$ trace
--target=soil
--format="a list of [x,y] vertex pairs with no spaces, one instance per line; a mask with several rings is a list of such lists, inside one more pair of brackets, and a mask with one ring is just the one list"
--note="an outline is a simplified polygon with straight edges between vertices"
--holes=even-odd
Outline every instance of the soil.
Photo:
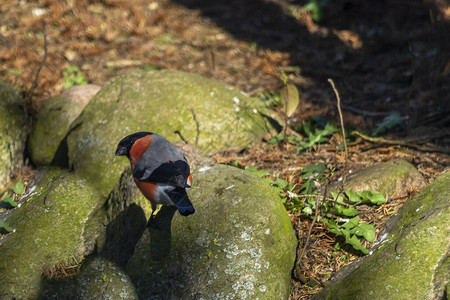
[[[347,132],[369,130],[396,112],[401,124],[384,133],[383,138],[372,140],[359,136],[350,136],[347,161],[339,147],[343,137],[336,133],[324,142],[297,154],[295,144],[285,143],[251,145],[244,150],[216,153],[213,158],[220,163],[238,162],[247,167],[258,165],[260,170],[269,170],[271,178],[282,178],[290,182],[295,193],[304,181],[301,177],[301,168],[323,162],[337,177],[350,170],[354,171],[379,162],[401,157],[414,164],[429,183],[449,167],[450,115],[450,8],[446,0],[376,1],[360,1],[352,0],[320,1],[319,16],[304,9],[308,1],[266,0],[201,1],[197,0],[124,1],[114,0],[95,1],[53,0],[29,1],[3,0],[0,4],[0,77],[15,85],[24,94],[24,107],[33,117],[46,99],[58,95],[66,84],[87,82],[102,85],[110,78],[133,68],[184,70],[228,83],[239,88],[251,96],[258,96],[283,118],[282,108],[271,101],[284,85],[283,73],[288,83],[295,84],[299,90],[301,105],[289,119],[290,128],[298,128],[319,115],[339,125],[339,118],[335,94],[328,81],[334,81],[341,100],[342,115]],[[343,246],[342,240],[327,231],[320,222],[316,222],[304,256],[292,278],[291,299],[308,299],[322,288],[333,272],[357,258],[359,254]],[[379,228],[414,192],[389,198],[389,203],[376,208],[365,207],[361,218]],[[304,244],[313,219],[295,210],[289,210],[299,240]]]

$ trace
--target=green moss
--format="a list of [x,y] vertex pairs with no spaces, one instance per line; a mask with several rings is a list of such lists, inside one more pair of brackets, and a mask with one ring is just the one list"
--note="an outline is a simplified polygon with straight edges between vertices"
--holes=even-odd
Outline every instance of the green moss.
[[[62,263],[67,263],[71,261],[81,261],[85,255],[93,252],[95,239],[86,235],[86,228],[89,223],[96,223],[99,229],[103,228],[101,219],[92,220],[97,211],[102,209],[102,203],[97,193],[85,180],[78,177],[74,174],[60,169],[47,169],[40,172],[36,189],[21,206],[8,217],[8,223],[16,230],[4,238],[0,245],[2,256],[0,267],[0,281],[9,284],[2,284],[0,291],[1,298],[8,297],[15,297],[19,299],[32,297],[37,293],[42,274],[48,270]],[[98,231],[90,235],[97,236],[102,232]]]
[[0,79],[0,187],[4,186],[9,180],[9,178],[13,171],[20,167],[22,163],[26,137],[26,129],[27,119],[22,106],[22,100],[19,94],[11,85]]

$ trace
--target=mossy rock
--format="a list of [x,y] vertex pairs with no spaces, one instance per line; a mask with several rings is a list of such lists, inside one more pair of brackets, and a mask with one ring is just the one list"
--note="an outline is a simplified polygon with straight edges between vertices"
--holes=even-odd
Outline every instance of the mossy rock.
[[[126,269],[137,287],[140,299],[287,299],[289,292],[290,275],[295,259],[297,242],[287,213],[280,199],[269,185],[249,172],[228,166],[216,165],[201,168],[193,172],[194,183],[189,195],[196,209],[196,213],[185,218],[173,210],[163,208],[156,216],[166,214],[168,222],[157,223],[156,228],[150,228],[138,243],[134,254],[127,264]],[[168,232],[156,235],[158,230]]]
[[27,118],[23,109],[22,100],[17,90],[16,90],[9,84],[1,79],[0,80],[0,188],[5,186],[10,179],[11,174],[22,166],[26,137]]
[[[407,193],[424,187],[426,183],[423,177],[420,173],[413,165],[406,161],[401,159],[381,163],[368,167],[348,176],[344,187],[353,191],[364,191],[368,190],[373,191],[377,191],[388,197],[406,195]],[[337,184],[336,183],[332,185],[331,190],[336,188]]]
[[86,259],[79,271],[75,276],[71,276],[67,278],[56,280],[46,280],[42,288],[42,292],[39,298],[44,299],[115,299],[113,300],[139,299],[134,285],[129,277],[121,267],[106,259],[100,256],[96,256]]
[[85,180],[74,174],[61,169],[52,168],[42,170],[34,176],[34,182],[28,190],[28,194],[20,201],[22,205],[14,209],[2,213],[2,217],[14,230],[0,239],[0,251],[1,255],[0,268],[0,299],[36,299],[41,286],[41,280],[43,276],[51,277],[63,272],[67,266],[77,265],[85,256],[94,252],[97,238],[104,233],[104,222],[105,216],[103,202],[94,188]]
[[267,119],[261,114],[269,114],[262,103],[245,95],[231,86],[193,74],[170,70],[156,71],[134,70],[112,79],[90,102],[79,117],[73,123],[67,139],[69,166],[90,180],[106,196],[113,187],[128,162],[122,157],[114,157],[117,144],[124,137],[137,131],[151,131],[162,135],[172,142],[180,142],[181,138],[176,132],[180,134],[193,145],[197,136],[197,124],[190,109],[192,108],[199,126],[198,147],[206,152],[210,152],[235,147],[243,147],[254,140],[261,140],[271,127]]
[[[95,85],[84,85],[80,86],[73,86],[64,90],[60,95],[46,100],[43,106],[37,115],[37,119],[28,140],[28,150],[34,164],[38,166],[49,165],[55,160],[56,153],[61,144],[68,132],[71,124],[79,115],[88,103],[91,98],[100,90],[100,87]],[[55,165],[59,161],[64,159],[56,157]]]
[[387,222],[385,230],[381,232],[379,240],[366,257],[340,270],[320,293],[316,295],[314,299],[443,299],[450,277],[449,241],[450,231],[450,191],[448,187],[450,183],[450,172],[446,172],[410,200],[406,202],[396,215]]

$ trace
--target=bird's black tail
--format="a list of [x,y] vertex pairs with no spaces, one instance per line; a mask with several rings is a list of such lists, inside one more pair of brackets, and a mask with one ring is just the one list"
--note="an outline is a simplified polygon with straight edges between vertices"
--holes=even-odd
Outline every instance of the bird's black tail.
[[184,188],[175,188],[174,190],[167,192],[167,193],[174,204],[176,208],[177,208],[181,215],[186,216],[192,214],[196,211],[195,210]]

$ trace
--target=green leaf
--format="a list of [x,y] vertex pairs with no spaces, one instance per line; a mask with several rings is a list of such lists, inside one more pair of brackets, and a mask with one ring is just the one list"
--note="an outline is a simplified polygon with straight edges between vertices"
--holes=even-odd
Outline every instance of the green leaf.
[[357,216],[353,218],[349,220],[349,221],[342,225],[343,228],[347,229],[351,229],[357,226],[358,226],[359,222],[359,217]]
[[333,207],[332,213],[336,215],[347,216],[351,217],[356,215],[360,212],[358,210],[352,207],[347,207],[343,205],[337,204],[335,204],[334,209]]
[[4,208],[8,209],[13,208],[17,206],[17,202],[16,202],[7,194],[0,203],[0,208]]
[[234,161],[229,164],[229,165],[240,169],[245,169],[245,166],[241,164],[237,161]]
[[334,192],[330,192],[334,200],[334,201],[343,202],[344,198],[342,194],[339,194]]
[[0,233],[2,234],[6,234],[12,231],[12,229],[9,225],[4,222],[5,221],[0,220]]
[[15,194],[20,195],[23,193],[24,185],[23,181],[21,180],[19,180],[15,182],[12,189]]
[[326,224],[329,229],[330,232],[335,234],[338,235],[342,235],[342,232],[338,226],[335,221],[324,218],[323,220],[325,224]]
[[321,7],[318,0],[313,0],[311,1],[303,7],[307,12],[311,12],[312,19],[316,22],[318,22],[322,20],[323,16]]
[[284,189],[288,187],[289,183],[288,181],[280,178],[278,178],[275,180],[275,184]]
[[321,163],[311,166],[308,166],[301,169],[302,173],[303,171],[302,179],[306,179],[310,177],[314,174],[323,172],[326,168],[325,164]]
[[313,211],[311,207],[309,206],[305,206],[302,211],[305,215],[309,215],[308,216],[312,214]]
[[269,144],[276,144],[282,142],[284,139],[284,134],[279,134],[281,135],[274,136],[270,138],[267,142]]
[[361,203],[362,201],[360,196],[356,193],[350,190],[346,189],[344,189],[344,191],[348,198],[350,203],[357,205]]
[[247,171],[253,172],[257,169],[258,169],[259,166],[254,166],[252,167],[246,168]]
[[358,226],[352,229],[351,232],[353,234],[364,237],[368,242],[373,242],[375,238],[375,231],[374,227],[370,224],[364,223],[359,223]]
[[368,191],[365,191],[361,192],[357,192],[357,193],[362,199],[362,203],[369,203],[377,205],[380,205],[386,203],[386,199],[385,198],[381,193],[377,192]]
[[353,248],[360,251],[365,254],[367,254],[369,253],[368,249],[363,246],[360,241],[357,237],[357,236],[354,235],[350,237],[351,238],[346,237],[346,242],[351,245],[352,245]]
[[252,173],[256,175],[256,176],[261,178],[269,174],[269,171],[265,170],[266,171],[253,171]]
[[299,104],[299,94],[296,86],[292,84],[286,84],[282,89],[280,95],[281,100],[283,109],[286,114],[287,117],[289,117],[294,113],[297,108]]
[[385,117],[381,123],[377,124],[377,125],[372,134],[375,136],[382,134],[391,129],[398,126],[402,125],[403,120],[404,118],[397,112],[395,112]]

